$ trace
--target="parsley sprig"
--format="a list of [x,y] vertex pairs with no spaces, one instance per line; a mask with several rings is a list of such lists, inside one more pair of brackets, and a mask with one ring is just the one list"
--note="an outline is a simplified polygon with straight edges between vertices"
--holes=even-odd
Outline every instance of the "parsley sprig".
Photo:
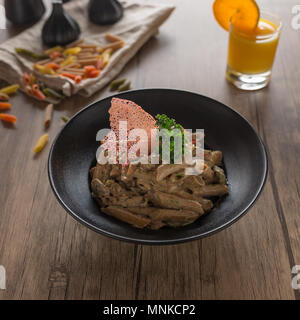
[[[170,139],[170,163],[174,163],[174,159],[176,159],[175,149],[175,145],[174,141],[175,137],[179,134],[181,135],[182,139],[182,156],[184,153],[185,140],[184,137],[184,129],[181,124],[176,123],[175,119],[169,118],[167,115],[163,114],[158,114],[155,116],[156,120],[156,124],[160,130],[162,129],[166,129],[163,134],[167,134]],[[162,137],[160,137],[159,149],[159,153],[162,158]],[[174,129],[179,129],[180,133],[172,131]],[[179,150],[176,151],[179,152]]]
[[175,119],[169,118],[167,115],[163,114],[157,114],[155,117],[157,121],[156,120],[156,124],[159,128],[160,129],[164,129],[171,130],[176,128],[181,130],[182,131],[184,130],[182,126],[181,125],[176,123]]

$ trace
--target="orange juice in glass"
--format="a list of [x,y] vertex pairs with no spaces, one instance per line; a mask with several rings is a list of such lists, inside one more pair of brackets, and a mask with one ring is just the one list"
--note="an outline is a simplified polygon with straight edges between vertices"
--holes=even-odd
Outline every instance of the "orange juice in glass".
[[270,82],[271,70],[273,65],[282,25],[279,18],[271,14],[264,11],[260,11],[260,17],[256,28],[249,32],[243,32],[239,30],[230,22],[229,34],[228,55],[226,75],[228,81],[232,83],[237,87],[244,90],[256,90],[264,87]]

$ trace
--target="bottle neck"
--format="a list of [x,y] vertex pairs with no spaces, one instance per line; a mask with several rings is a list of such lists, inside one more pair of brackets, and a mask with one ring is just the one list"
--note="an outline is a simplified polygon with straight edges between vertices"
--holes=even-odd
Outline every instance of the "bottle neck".
[[63,12],[63,4],[62,0],[54,0],[52,1],[53,11],[54,11],[58,13],[61,12]]

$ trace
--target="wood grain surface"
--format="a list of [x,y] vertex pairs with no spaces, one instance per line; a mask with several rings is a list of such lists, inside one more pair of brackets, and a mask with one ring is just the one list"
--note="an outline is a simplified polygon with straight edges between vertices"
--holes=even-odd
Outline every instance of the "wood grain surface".
[[[300,149],[300,31],[291,29],[292,7],[297,4],[297,0],[262,0],[257,3],[282,17],[284,24],[270,86],[263,90],[251,93],[239,91],[226,82],[225,77],[227,46],[227,33],[219,27],[213,17],[211,7],[212,1],[182,0],[162,1],[166,3],[174,3],[178,8],[161,29],[159,35],[149,41],[129,63],[121,74],[132,80],[133,88],[148,88],[155,87],[176,88],[197,92],[223,102],[242,114],[255,126],[266,145],[269,155],[269,176],[262,195],[247,215],[229,228],[204,240],[173,246],[143,246],[125,243],[101,236],[78,223],[63,210],[52,193],[47,176],[47,158],[51,143],[46,148],[38,157],[34,157],[32,149],[39,136],[43,133],[44,103],[39,103],[20,93],[12,97],[13,112],[20,119],[15,128],[0,123],[0,264],[6,268],[7,290],[0,290],[0,299],[300,299],[300,291],[293,290],[291,284],[293,266],[300,263],[300,171],[299,167]],[[88,99],[76,96],[67,100],[55,108],[54,119],[49,130],[51,142],[62,127],[60,116],[70,116],[91,102],[109,95],[109,91],[105,89]],[[8,30],[0,30],[0,41],[3,42],[22,30],[8,25]]]

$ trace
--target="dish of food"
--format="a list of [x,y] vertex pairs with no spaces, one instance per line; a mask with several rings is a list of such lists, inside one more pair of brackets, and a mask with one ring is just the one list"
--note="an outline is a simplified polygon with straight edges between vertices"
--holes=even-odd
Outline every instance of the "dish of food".
[[231,225],[244,215],[254,203],[261,192],[267,175],[267,158],[264,146],[259,136],[249,122],[232,109],[213,99],[194,93],[179,90],[161,89],[144,89],[125,92],[113,96],[123,99],[134,101],[151,115],[164,114],[170,118],[175,119],[185,128],[195,129],[200,128],[205,129],[205,143],[211,151],[221,151],[223,156],[221,169],[225,169],[226,176],[228,183],[228,193],[216,205],[211,212],[203,214],[192,223],[176,228],[165,226],[156,230],[148,228],[136,228],[129,224],[104,213],[91,195],[91,179],[90,170],[97,165],[96,158],[96,151],[99,146],[96,135],[101,128],[110,128],[109,110],[112,97],[97,101],[79,112],[68,121],[56,138],[51,148],[48,164],[49,180],[54,193],[61,204],[70,215],[86,226],[103,235],[117,239],[142,244],[172,244],[194,240],[211,235]]
[[[191,224],[204,214],[212,210],[220,198],[229,192],[222,164],[222,151],[204,150],[204,167],[199,174],[186,175],[185,170],[188,166],[183,159],[182,164],[162,164],[161,158],[159,164],[152,164],[149,160],[147,164],[136,164],[128,163],[128,165],[116,164],[98,164],[91,169],[91,183],[92,195],[99,205],[102,212],[128,223],[133,226],[139,228],[159,229],[166,226],[171,227],[178,227]],[[124,121],[130,117],[135,128],[140,121],[141,117],[150,118],[149,114],[142,112],[134,103],[130,101],[113,98],[109,112],[113,121]],[[165,115],[157,115],[156,126],[161,129],[166,129],[166,123],[170,123],[169,130],[176,126],[176,122]],[[192,142],[193,156],[196,157],[196,146]],[[118,106],[123,109],[120,113]],[[193,139],[197,139],[194,134]]]

